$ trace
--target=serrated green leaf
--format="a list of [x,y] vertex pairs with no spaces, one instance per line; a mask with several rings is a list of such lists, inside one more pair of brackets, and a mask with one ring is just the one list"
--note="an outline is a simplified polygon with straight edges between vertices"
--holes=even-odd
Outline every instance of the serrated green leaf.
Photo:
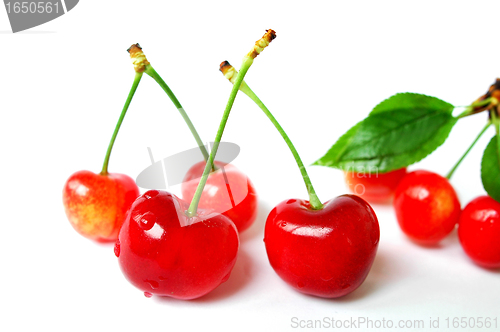
[[484,189],[485,189],[489,196],[500,202],[500,149],[496,135],[490,141],[485,150],[483,156],[481,163],[481,177]]
[[368,172],[387,172],[408,166],[422,159],[431,153],[445,141],[457,120],[452,114],[453,106],[434,97],[409,93],[394,95],[377,105],[367,118],[357,124],[341,137],[323,157],[318,160],[313,164],[343,169],[347,171]]
[[453,110],[454,106],[435,97],[425,95],[421,94],[412,93],[406,92],[408,93],[399,93],[388,98],[381,102],[371,111],[370,115],[383,112],[390,111],[410,111],[414,109],[441,110],[450,110],[450,114]]

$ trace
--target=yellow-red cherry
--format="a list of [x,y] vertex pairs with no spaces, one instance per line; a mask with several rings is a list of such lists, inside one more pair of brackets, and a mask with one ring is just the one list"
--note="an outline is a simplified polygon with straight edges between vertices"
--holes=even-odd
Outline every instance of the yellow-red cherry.
[[135,199],[139,196],[139,189],[133,179],[126,175],[117,173],[97,174],[90,171],[83,170],[72,174],[65,183],[63,191],[63,203],[66,214],[71,224],[76,231],[85,237],[99,241],[116,241],[119,232],[127,213]]

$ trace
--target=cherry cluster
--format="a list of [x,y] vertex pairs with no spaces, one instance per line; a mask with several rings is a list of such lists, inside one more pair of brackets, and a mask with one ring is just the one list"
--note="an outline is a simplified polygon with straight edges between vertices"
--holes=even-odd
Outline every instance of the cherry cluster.
[[[449,117],[452,123],[464,117],[485,111],[489,112],[488,123],[446,177],[426,170],[417,170],[408,172],[406,167],[382,173],[357,172],[350,170],[344,172],[346,183],[351,191],[373,203],[388,203],[392,202],[400,229],[414,242],[424,246],[433,246],[449,235],[457,227],[459,240],[464,252],[478,265],[487,268],[500,268],[500,206],[498,192],[500,190],[498,174],[500,166],[499,160],[500,152],[497,145],[499,134],[498,107],[500,95],[500,80],[497,80],[487,92],[468,107],[463,113],[456,117]],[[489,195],[482,195],[469,202],[463,210],[455,190],[449,181],[458,166],[486,130],[491,125],[496,126],[496,136],[493,137],[485,151],[482,162],[482,178],[484,186]],[[327,154],[317,163],[340,168],[338,164],[328,163],[333,156]],[[399,109],[398,112],[410,112],[426,106],[421,102],[415,102],[410,108],[403,110]],[[399,106],[416,96],[397,96]],[[369,162],[364,160],[365,169],[376,169]],[[405,165],[410,165],[413,160],[407,157]],[[408,126],[407,130],[413,135],[412,128]],[[390,98],[383,102],[389,104]],[[387,163],[396,163],[393,159]],[[491,179],[487,178],[492,174]]]
[[[87,171],[75,172],[66,182],[63,192],[63,203],[70,223],[81,235],[97,241],[115,241],[114,251],[124,276],[148,297],[154,295],[185,299],[193,299],[205,295],[227,280],[236,261],[240,242],[239,233],[249,228],[257,217],[257,196],[255,188],[247,176],[232,165],[214,160],[237,92],[242,91],[257,104],[280,133],[295,158],[309,195],[309,199],[286,199],[273,209],[266,220],[264,240],[270,265],[282,279],[297,291],[321,297],[336,298],[352,292],[362,284],[369,272],[375,257],[380,237],[379,225],[375,212],[366,201],[356,195],[343,195],[322,203],[317,196],[304,166],[295,148],[279,123],[243,79],[255,59],[276,36],[274,30],[268,30],[245,57],[238,72],[226,61],[221,63],[220,70],[233,86],[210,153],[207,150],[182,106],[168,86],[150,64],[139,45],[135,44],[128,50],[137,73],[109,145],[101,173],[97,174]],[[170,98],[188,125],[205,160],[188,169],[182,187],[182,199],[166,191],[150,190],[141,195],[137,186],[128,175],[107,172],[110,154],[119,129],[144,72],[153,78]]]

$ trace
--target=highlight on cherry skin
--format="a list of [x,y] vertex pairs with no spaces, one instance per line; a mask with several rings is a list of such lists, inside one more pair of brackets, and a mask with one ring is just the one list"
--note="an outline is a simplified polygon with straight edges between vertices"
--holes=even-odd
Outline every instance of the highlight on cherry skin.
[[120,233],[114,249],[124,276],[148,297],[152,295],[165,296],[186,300],[198,298],[210,292],[228,279],[236,261],[239,244],[238,232],[232,221],[223,215],[198,208],[197,216],[189,218],[185,213],[190,204],[165,191],[151,190],[143,194],[134,202]]
[[489,196],[484,195],[476,198],[466,205],[461,214],[458,227],[458,235],[462,248],[472,261],[481,266],[487,268],[500,268],[500,203]]
[[[249,228],[255,220],[257,216],[257,212],[258,200],[255,188],[247,176],[231,164],[215,161],[216,170],[210,173],[198,206],[203,209],[210,210],[220,213],[231,219],[240,233]],[[184,200],[191,201],[194,195],[206,164],[203,160],[191,167],[186,174],[181,187],[182,196]]]
[[369,204],[358,196],[352,195],[343,195],[324,203],[322,210],[313,210],[307,200],[289,199],[279,204],[272,210],[267,219],[265,229],[265,245],[270,264],[278,275],[288,284],[296,290],[303,293],[326,298],[336,298],[349,294],[358,288],[368,275],[376,255],[380,236],[379,224],[375,213]]
[[385,173],[350,172],[344,172],[344,179],[350,191],[354,194],[361,197],[371,203],[380,203],[378,204],[390,203],[393,198],[395,190],[401,179],[408,173],[406,168],[396,170]]
[[402,179],[396,189],[393,203],[397,219],[401,229],[410,239],[417,243],[424,245],[435,245],[449,234],[455,227],[459,219],[461,211],[461,207],[456,193],[454,189],[447,179],[438,174],[423,170],[418,170],[409,173]]
[[119,232],[127,213],[135,199],[139,196],[139,189],[133,179],[126,175],[117,173],[97,174],[90,171],[82,170],[71,175],[66,182],[63,189],[63,204],[68,219],[75,230],[82,235],[87,238],[98,241],[116,241]]

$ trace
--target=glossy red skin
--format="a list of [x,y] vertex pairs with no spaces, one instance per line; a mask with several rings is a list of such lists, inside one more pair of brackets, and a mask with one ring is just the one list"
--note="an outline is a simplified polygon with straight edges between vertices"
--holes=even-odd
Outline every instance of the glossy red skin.
[[[249,228],[255,220],[257,216],[257,195],[254,187],[248,177],[231,164],[226,164],[215,161],[215,165],[219,168],[217,171],[210,173],[199,203],[199,208],[209,210],[213,210],[226,216],[233,221],[240,233]],[[206,164],[204,161],[196,164],[188,170],[181,187],[182,196],[185,201],[191,201],[193,197]],[[226,182],[222,170],[222,166],[227,178]],[[229,193],[230,191],[234,200],[232,202]]]
[[423,170],[419,170],[408,173],[400,182],[396,189],[395,196],[393,203],[398,222],[403,232],[411,239],[419,244],[428,245],[432,245],[436,244],[448,235],[454,228],[459,219],[461,208],[457,195],[455,191],[447,179],[435,173]]
[[500,268],[500,203],[488,196],[480,196],[469,203],[462,212],[459,220],[458,233],[459,239],[463,249],[470,258],[478,265],[488,268]]
[[385,173],[367,173],[345,172],[345,181],[350,191],[355,194],[372,203],[388,203],[392,200],[396,188],[402,178],[408,173],[406,167],[401,169]]
[[69,221],[76,231],[87,238],[99,241],[116,241],[120,229],[125,219],[127,213],[135,199],[139,196],[139,189],[133,179],[124,174],[114,173],[110,173],[106,175],[96,174],[89,171],[83,170],[72,174],[66,182],[63,189],[63,204]]
[[198,217],[189,218],[183,213],[188,207],[188,203],[165,191],[150,190],[138,198],[133,204],[130,212],[120,232],[115,251],[123,274],[134,286],[147,293],[187,300],[200,297],[208,293],[227,280],[236,261],[239,244],[238,233],[232,221],[220,214],[198,210]]
[[354,195],[343,195],[325,203],[323,210],[312,210],[308,201],[296,199],[292,199],[282,202],[272,210],[267,219],[265,229],[265,244],[270,264],[278,275],[287,283],[296,290],[303,293],[326,298],[337,298],[352,292],[362,284],[369,272],[375,257],[379,241],[380,234],[378,220],[372,208],[362,199]]

